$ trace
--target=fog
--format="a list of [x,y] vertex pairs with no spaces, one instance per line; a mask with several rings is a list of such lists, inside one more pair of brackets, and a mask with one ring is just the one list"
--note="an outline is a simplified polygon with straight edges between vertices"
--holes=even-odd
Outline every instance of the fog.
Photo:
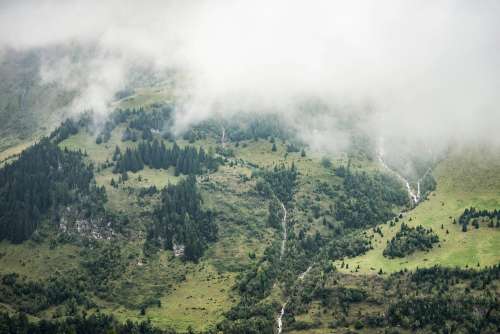
[[[61,57],[44,61],[41,71],[43,80],[56,82],[80,92],[72,107],[75,112],[91,108],[103,116],[108,112],[115,93],[129,84],[131,70],[141,64],[160,72],[166,69],[178,69],[182,79],[176,87],[176,126],[180,130],[213,114],[226,115],[247,111],[280,112],[312,147],[324,150],[337,150],[347,146],[348,136],[339,125],[339,118],[355,116],[358,128],[373,136],[389,138],[386,142],[412,146],[417,144],[437,150],[453,143],[479,142],[500,146],[500,100],[500,1],[332,1],[250,0],[174,1],[4,1],[0,1],[0,48],[25,49],[59,46],[86,54],[83,58],[69,52]],[[305,115],[304,101],[319,101],[323,109],[312,116]]]

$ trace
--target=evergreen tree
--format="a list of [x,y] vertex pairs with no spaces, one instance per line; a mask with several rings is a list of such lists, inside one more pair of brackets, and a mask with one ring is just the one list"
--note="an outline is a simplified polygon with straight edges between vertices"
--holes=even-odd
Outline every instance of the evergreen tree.
[[197,149],[191,146],[187,146],[182,149],[175,143],[171,149],[167,149],[163,143],[156,140],[140,142],[136,149],[127,148],[124,154],[116,154],[118,158],[115,165],[114,172],[119,173],[125,171],[129,171],[136,172],[143,169],[145,165],[157,169],[162,168],[166,169],[172,166],[175,166],[175,175],[186,174],[200,174],[206,170],[214,170],[218,168],[219,161],[210,154],[207,154],[203,148]]
[[121,155],[121,151],[119,147],[117,146],[116,145],[115,149],[112,159],[113,161],[117,161],[120,157]]
[[174,243],[181,244],[185,246],[184,256],[186,260],[195,261],[201,257],[208,243],[216,240],[217,236],[217,227],[214,221],[214,217],[212,212],[203,210],[201,206],[201,197],[198,191],[196,183],[196,179],[194,175],[189,175],[187,178],[181,181],[176,185],[170,185],[164,188],[161,195],[161,203],[154,213],[155,220],[154,224],[148,233],[148,243],[155,243],[159,238],[164,240],[160,246],[167,248],[172,248]]
[[[66,149],[62,150],[48,138],[42,138],[40,142],[25,150],[16,161],[3,167],[0,171],[0,240],[5,238],[15,242],[20,242],[30,237],[46,214],[57,211],[59,207],[78,202],[80,196],[85,195],[103,203],[105,199],[105,193],[103,189],[94,186],[93,166],[84,164],[82,153],[70,151]],[[95,206],[89,205],[89,210],[98,210],[99,205]]]

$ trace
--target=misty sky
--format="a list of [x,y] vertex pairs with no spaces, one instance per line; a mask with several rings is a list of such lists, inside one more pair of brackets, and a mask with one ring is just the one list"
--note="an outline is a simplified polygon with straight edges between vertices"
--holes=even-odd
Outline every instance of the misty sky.
[[[314,97],[339,112],[352,113],[369,108],[374,112],[365,122],[366,129],[377,135],[406,137],[433,143],[463,140],[484,140],[500,144],[500,93],[500,1],[405,1],[401,0],[373,1],[256,0],[168,1],[12,1],[0,0],[0,48],[26,49],[60,45],[97,45],[97,51],[85,63],[63,58],[43,65],[42,76],[47,81],[57,81],[72,87],[84,86],[75,108],[91,107],[105,112],[113,93],[127,85],[127,71],[132,64],[149,63],[159,70],[176,67],[185,73],[177,123],[181,126],[216,112],[224,114],[243,110],[278,111],[295,121],[301,114],[296,102]],[[343,141],[334,135],[335,117],[327,114],[310,121],[304,129],[304,137],[317,146],[328,146],[331,141]]]

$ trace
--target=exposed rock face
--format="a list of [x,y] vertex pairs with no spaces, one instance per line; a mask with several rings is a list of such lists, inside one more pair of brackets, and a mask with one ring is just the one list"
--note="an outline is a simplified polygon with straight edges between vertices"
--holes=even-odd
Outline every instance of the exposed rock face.
[[176,257],[183,256],[184,254],[185,249],[185,245],[181,244],[175,244],[174,242],[173,246],[173,250],[175,258]]
[[101,240],[102,239],[111,240],[116,234],[113,230],[112,225],[112,221],[103,217],[96,217],[84,218],[74,209],[67,207],[61,216],[59,223],[59,230],[70,235],[75,235],[88,238]]

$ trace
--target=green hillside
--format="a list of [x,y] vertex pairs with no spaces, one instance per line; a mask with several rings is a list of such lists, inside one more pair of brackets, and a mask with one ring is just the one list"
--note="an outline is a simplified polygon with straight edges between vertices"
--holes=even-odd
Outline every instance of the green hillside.
[[[454,266],[487,266],[497,264],[500,258],[500,230],[483,225],[478,229],[470,228],[464,233],[459,224],[453,224],[453,219],[457,220],[466,208],[473,207],[489,210],[498,209],[500,205],[500,176],[498,172],[500,165],[500,160],[495,153],[487,149],[469,148],[454,151],[449,156],[439,163],[433,173],[437,181],[437,189],[415,209],[404,214],[404,218],[392,227],[388,224],[379,225],[384,237],[372,232],[374,249],[361,256],[346,261],[351,269],[355,268],[359,265],[359,273],[377,273],[381,267],[384,272],[394,272],[405,268],[412,269],[435,265]],[[409,256],[402,258],[391,259],[384,257],[382,253],[387,243],[395,234],[400,229],[401,222],[413,226],[421,225],[427,228],[431,228],[438,234],[440,241],[438,246],[427,252],[417,252]]]
[[[311,151],[277,116],[240,115],[230,119],[208,119],[176,137],[168,129],[172,110],[165,91],[154,88],[122,99],[104,124],[95,124],[88,115],[66,122],[41,143],[64,157],[75,151],[74,158],[92,171],[88,190],[47,183],[52,201],[40,215],[38,207],[25,210],[41,221],[32,234],[22,242],[0,241],[0,310],[12,318],[23,312],[34,322],[53,319],[64,321],[84,317],[119,323],[147,321],[168,333],[196,331],[207,333],[276,333],[279,319],[283,322],[283,332],[298,333],[362,332],[374,333],[386,330],[434,332],[444,319],[427,317],[425,311],[434,304],[461,305],[452,311],[467,316],[469,328],[485,328],[495,321],[483,323],[477,317],[498,304],[487,296],[498,295],[499,229],[482,224],[463,233],[460,225],[452,223],[469,207],[485,210],[500,209],[500,160],[497,153],[472,147],[452,150],[431,170],[438,187],[413,209],[404,185],[374,159],[371,144],[354,146],[337,155]],[[401,258],[389,258],[382,255],[388,243],[404,224],[432,229],[440,239],[429,251],[417,250]],[[24,175],[15,167],[27,163],[30,141],[2,152],[4,159],[16,155],[3,164],[9,170],[2,181],[16,188],[28,177],[44,183],[46,175]],[[194,259],[175,252],[176,243],[198,247]],[[73,176],[49,160],[49,177]],[[19,207],[7,193],[1,193],[9,210]],[[441,283],[456,276],[445,290],[445,283],[427,286],[422,276]],[[453,312],[449,326],[459,326],[464,322]],[[28,208],[30,195],[15,198]],[[207,230],[213,222],[217,236],[212,239]],[[461,267],[450,273],[434,267]],[[194,175],[195,191],[187,186]],[[187,197],[181,202],[167,194]],[[199,195],[200,210],[192,208]],[[408,312],[418,304],[419,312]],[[403,218],[393,223],[403,210]]]

